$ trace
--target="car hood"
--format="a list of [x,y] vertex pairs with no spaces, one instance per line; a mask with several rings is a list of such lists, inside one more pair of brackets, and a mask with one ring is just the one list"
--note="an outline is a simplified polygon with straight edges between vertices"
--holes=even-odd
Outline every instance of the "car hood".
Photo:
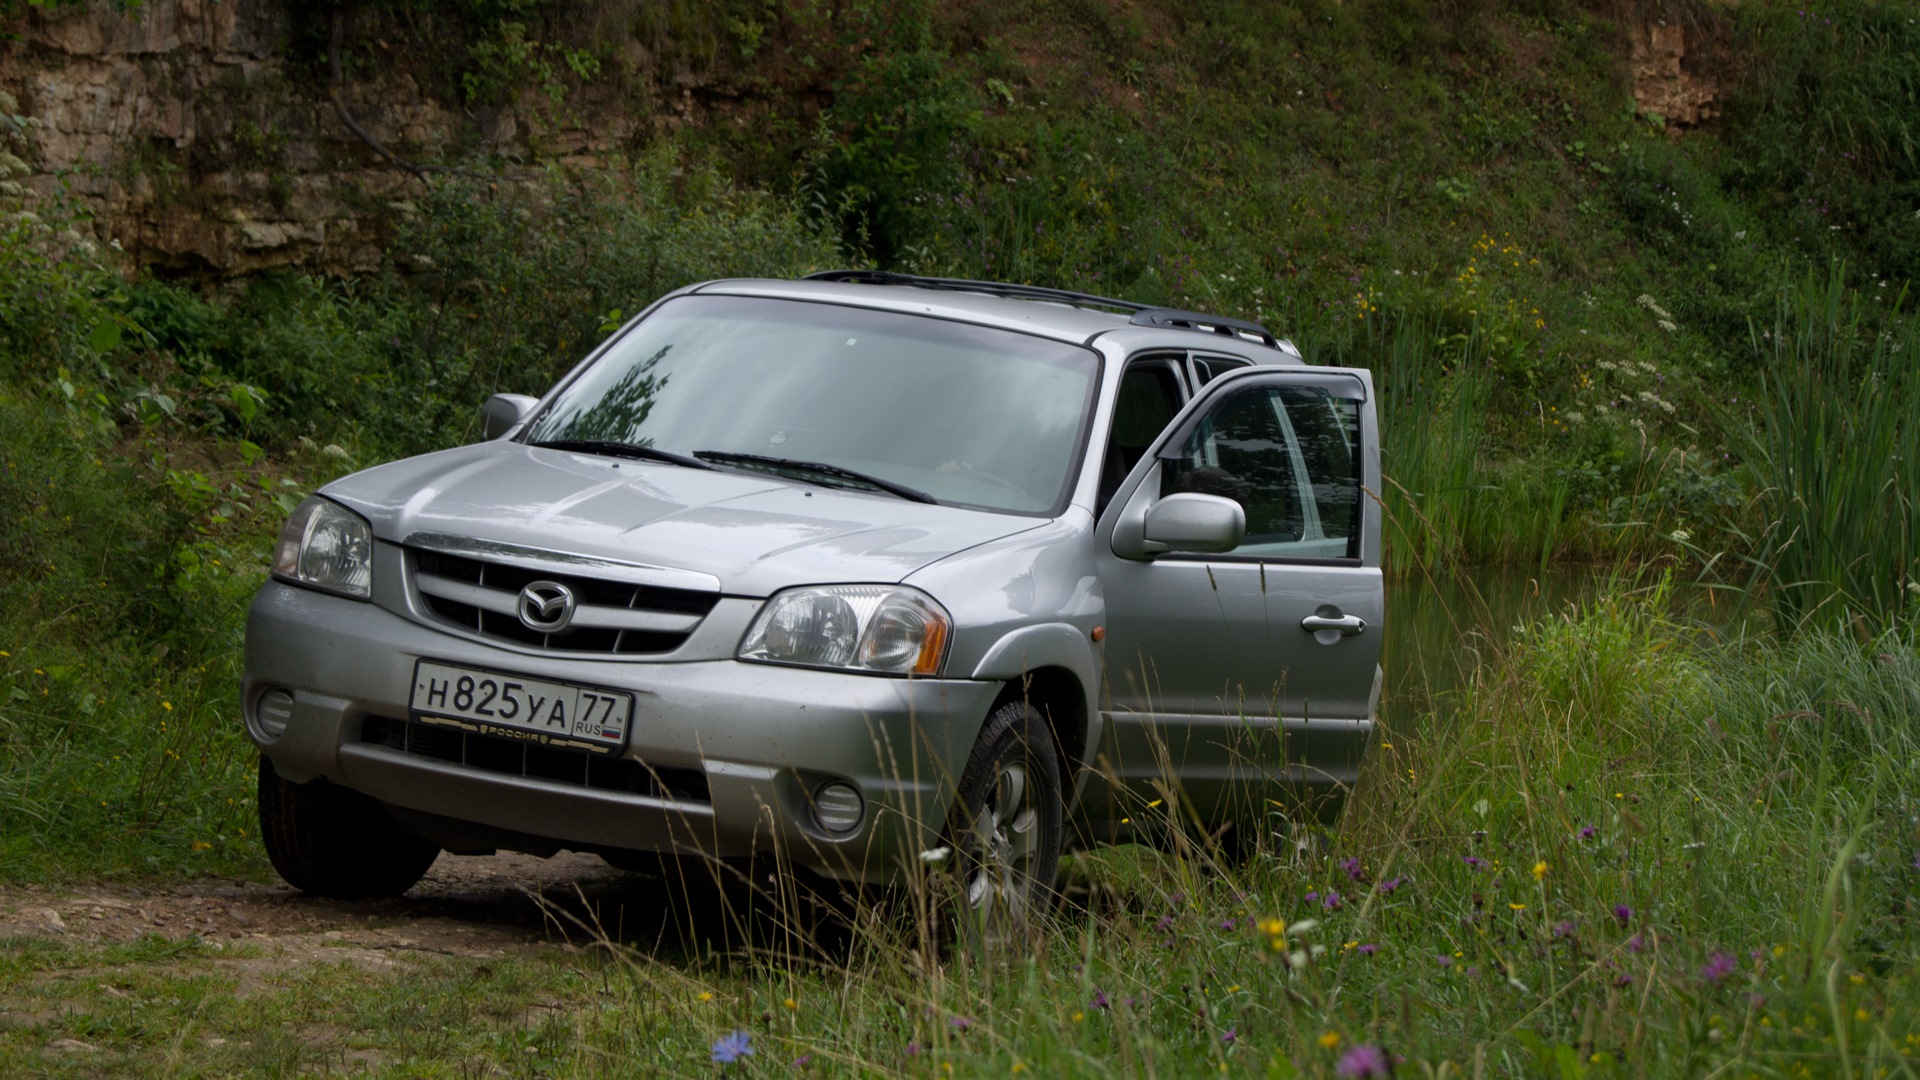
[[1041,519],[918,503],[886,495],[848,491],[721,469],[707,471],[494,441],[406,459],[353,474],[324,487],[324,494],[368,517],[377,538],[397,544],[416,534],[438,534],[701,573],[715,577],[721,592],[761,597],[789,585],[842,582],[893,582],[940,558],[1041,525]]

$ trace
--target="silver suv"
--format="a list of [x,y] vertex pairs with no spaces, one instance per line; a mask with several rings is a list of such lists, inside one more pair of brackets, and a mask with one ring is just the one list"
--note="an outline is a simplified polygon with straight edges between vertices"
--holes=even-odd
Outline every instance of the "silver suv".
[[1368,372],[1305,366],[1294,348],[1253,323],[1047,289],[865,272],[834,272],[799,281],[723,280],[677,290],[631,321],[540,399],[499,394],[483,411],[484,442],[370,468],[330,484],[291,515],[249,619],[242,698],[248,732],[261,749],[259,804],[265,847],[282,877],[301,889],[336,897],[397,895],[418,880],[439,852],[587,850],[619,864],[653,852],[731,859],[768,854],[842,882],[884,882],[943,848],[958,860],[956,883],[974,908],[1023,913],[1046,903],[1063,846],[1150,836],[1173,821],[1221,832],[1279,813],[1330,812],[1353,782],[1374,723],[1382,606],[1376,415]]

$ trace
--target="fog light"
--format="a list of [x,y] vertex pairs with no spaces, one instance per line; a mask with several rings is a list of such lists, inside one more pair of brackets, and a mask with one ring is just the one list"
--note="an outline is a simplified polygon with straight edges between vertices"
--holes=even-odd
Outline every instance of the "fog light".
[[265,741],[272,741],[283,735],[292,717],[294,702],[290,692],[283,689],[271,689],[260,696],[255,706],[254,731]]
[[844,833],[853,830],[860,824],[863,816],[863,801],[859,792],[847,783],[834,782],[821,787],[814,797],[814,809],[817,821],[827,832]]

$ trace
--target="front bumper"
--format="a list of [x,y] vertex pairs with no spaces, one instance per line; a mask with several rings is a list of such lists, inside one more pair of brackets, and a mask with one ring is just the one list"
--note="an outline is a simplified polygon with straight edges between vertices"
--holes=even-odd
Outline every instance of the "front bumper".
[[[499,837],[497,846],[518,847],[514,837],[565,847],[698,853],[722,859],[777,852],[814,872],[844,880],[881,881],[938,839],[962,769],[1000,685],[972,680],[903,679],[718,660],[672,663],[561,658],[507,649],[437,631],[380,607],[275,582],[265,585],[249,612],[242,696],[250,734],[283,778],[302,782],[322,777],[404,810],[477,827],[473,834]],[[381,735],[406,721],[415,662],[423,658],[553,680],[625,689],[636,694],[636,715],[623,757],[661,775],[703,775],[705,784],[659,784],[648,793],[609,790],[412,754]],[[861,822],[847,833],[830,833],[816,821],[811,800],[822,785],[835,780],[853,784],[866,802]],[[290,692],[294,705],[283,735],[268,739],[257,721],[260,698],[274,688]]]

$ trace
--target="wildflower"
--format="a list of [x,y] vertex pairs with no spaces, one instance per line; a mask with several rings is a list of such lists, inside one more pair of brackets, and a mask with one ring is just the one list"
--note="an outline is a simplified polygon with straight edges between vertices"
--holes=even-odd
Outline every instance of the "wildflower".
[[1376,887],[1377,891],[1384,894],[1389,894],[1395,891],[1408,880],[1404,875],[1398,875],[1391,879],[1378,883]]
[[1268,918],[1261,921],[1258,925],[1259,930],[1268,936],[1275,937],[1282,935],[1285,930],[1285,925],[1282,920],[1275,918]]
[[1731,954],[1716,951],[1702,968],[1699,974],[1704,982],[1717,984],[1737,970],[1737,962]]
[[743,1030],[736,1030],[714,1042],[711,1051],[711,1060],[716,1063],[730,1064],[755,1053],[751,1046],[749,1033]]
[[811,1060],[811,1054],[803,1054],[792,1061],[791,1066],[795,1071],[804,1070],[809,1067]]
[[1336,1067],[1336,1075],[1347,1080],[1362,1080],[1388,1076],[1391,1071],[1391,1064],[1381,1047],[1369,1044],[1362,1044],[1355,1047],[1342,1057]]
[[1563,920],[1555,924],[1552,928],[1552,933],[1555,938],[1565,938],[1573,935],[1575,929],[1574,924],[1570,921]]
[[1329,910],[1336,910],[1341,907],[1343,902],[1341,895],[1337,892],[1331,890],[1322,898],[1322,906]]
[[1646,944],[1644,934],[1637,933],[1629,938],[1625,944],[1629,951],[1637,954],[1645,950]]
[[1225,919],[1220,924],[1220,929],[1224,931],[1231,931],[1235,929],[1236,925],[1236,920],[1232,919]]
[[789,997],[783,1000],[783,1006],[790,1011],[797,1010],[797,1000],[791,997]]
[[1341,1037],[1338,1032],[1329,1030],[1318,1038],[1319,1045],[1327,1050],[1331,1050],[1338,1046],[1341,1041]]
[[905,1053],[910,1057],[917,1057],[921,1052],[921,1048],[917,1041],[910,1041],[905,1048]]
[[1590,824],[1584,826],[1579,830],[1578,835],[1579,839],[1584,840],[1589,840],[1594,839],[1597,835],[1597,828]]
[[1109,997],[1102,990],[1096,989],[1090,1005],[1095,1009],[1104,1010],[1109,1009],[1111,1004]]
[[1512,911],[1517,912],[1523,911],[1526,909],[1526,905],[1522,903],[1509,902],[1508,906]]
[[1548,874],[1549,866],[1547,862],[1543,860],[1535,863],[1532,869],[1532,875],[1537,881],[1543,879]]
[[1312,903],[1317,901],[1321,898],[1319,892],[1317,891],[1310,891],[1304,896],[1304,901],[1308,903]]
[[1487,864],[1484,860],[1476,856],[1463,856],[1464,863],[1470,868],[1477,870],[1485,868]]
[[1363,955],[1372,955],[1378,952],[1381,947],[1375,943],[1364,943],[1357,946],[1357,951]]
[[1351,880],[1358,881],[1363,878],[1362,862],[1358,856],[1343,860],[1339,864]]
[[1227,1045],[1234,1045],[1237,1041],[1237,1029],[1229,1028],[1222,1036],[1222,1042]]
[[1444,954],[1436,955],[1436,960],[1439,965],[1443,967],[1449,967],[1453,965],[1453,957]]
[[1629,924],[1633,917],[1633,911],[1628,905],[1622,904],[1614,905],[1613,914],[1617,921],[1623,926]]
[[1077,1011],[1072,1014],[1071,1020],[1076,1024],[1084,1022],[1085,1018],[1085,1014],[1084,1011]]
[[697,1001],[703,1003],[711,1002],[714,998],[713,992],[703,990],[695,995]]

